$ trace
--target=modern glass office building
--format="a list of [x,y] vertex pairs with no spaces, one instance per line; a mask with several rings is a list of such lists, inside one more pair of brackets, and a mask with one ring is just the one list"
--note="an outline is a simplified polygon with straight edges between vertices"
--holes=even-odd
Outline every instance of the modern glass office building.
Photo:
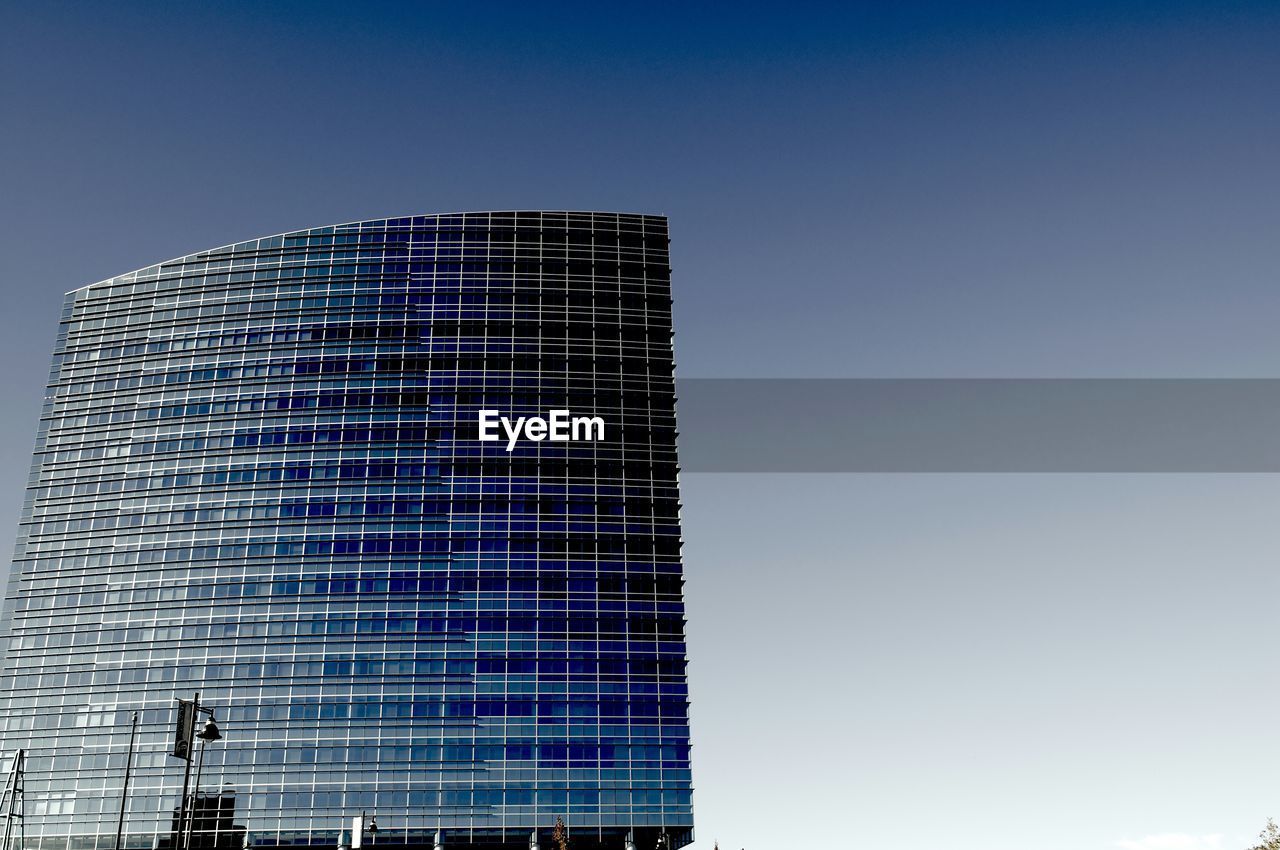
[[[185,762],[172,756],[176,698],[195,694],[215,713],[224,738],[203,745],[194,846],[336,846],[359,813],[377,822],[376,845],[431,846],[439,830],[445,847],[528,847],[531,832],[548,848],[556,817],[564,818],[574,849],[653,847],[664,830],[676,848],[690,842],[692,828],[667,225],[663,217],[605,213],[491,212],[375,220],[295,232],[201,252],[78,289],[66,299],[4,617],[6,652],[0,686],[0,770],[20,748],[26,750],[25,846],[50,850],[114,848],[132,713],[141,718],[122,834],[126,848],[173,847]],[[480,410],[513,418],[566,410],[603,421],[602,439],[480,441]]]

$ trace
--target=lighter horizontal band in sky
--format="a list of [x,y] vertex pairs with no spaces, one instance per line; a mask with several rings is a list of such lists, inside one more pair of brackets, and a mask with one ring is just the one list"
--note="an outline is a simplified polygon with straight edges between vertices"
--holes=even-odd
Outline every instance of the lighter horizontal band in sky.
[[1280,472],[1280,379],[707,379],[677,379],[681,469],[687,473],[829,473],[850,472],[987,473],[1231,473]]

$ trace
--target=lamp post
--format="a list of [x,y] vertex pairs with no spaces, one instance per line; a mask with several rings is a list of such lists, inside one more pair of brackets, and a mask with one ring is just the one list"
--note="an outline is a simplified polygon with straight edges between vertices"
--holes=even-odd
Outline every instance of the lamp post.
[[132,715],[131,730],[125,768],[115,844],[115,850],[120,850],[122,839],[123,825],[125,816],[129,783],[131,776],[131,767],[139,719],[139,713],[135,710]]
[[356,850],[363,846],[363,839],[366,828],[370,835],[370,847],[375,846],[378,829],[375,813],[371,818],[365,810],[360,815],[352,818],[349,849]]
[[[177,724],[174,747],[171,755],[185,759],[183,786],[172,850],[190,850],[191,825],[194,820],[194,801],[189,799],[191,767],[191,748],[194,738],[201,739],[200,767],[202,765],[204,744],[222,737],[214,720],[213,711],[200,705],[198,691],[191,701],[178,698]],[[200,733],[195,733],[196,722],[200,714],[207,714],[209,719]],[[197,773],[197,789],[200,780]]]
[[191,802],[191,811],[188,817],[186,837],[183,843],[185,848],[190,849],[193,835],[196,816],[196,802],[199,797],[204,755],[207,744],[213,741],[221,740],[222,736],[216,724],[214,714],[212,710],[197,706],[196,711],[208,713],[208,719],[202,731],[195,736],[201,740],[197,760],[196,779]]

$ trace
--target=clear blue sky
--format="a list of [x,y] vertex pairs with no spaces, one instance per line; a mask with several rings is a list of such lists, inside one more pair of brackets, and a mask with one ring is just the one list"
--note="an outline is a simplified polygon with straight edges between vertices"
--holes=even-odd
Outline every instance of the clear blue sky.
[[[772,376],[1280,376],[1280,6],[1258,3],[711,4],[9,3],[0,28],[0,365],[7,401],[0,415],[0,517],[12,537],[63,291],[166,258],[257,235],[360,218],[457,209],[586,208],[664,213],[671,216],[679,371],[685,377]],[[1232,850],[1280,811],[1276,734],[1280,483],[1274,476],[688,476],[685,483],[699,849],[848,847],[905,850]]]

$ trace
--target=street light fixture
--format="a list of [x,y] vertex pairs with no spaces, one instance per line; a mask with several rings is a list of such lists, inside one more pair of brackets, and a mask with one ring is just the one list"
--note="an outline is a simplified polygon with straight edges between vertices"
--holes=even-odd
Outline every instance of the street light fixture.
[[210,711],[208,720],[204,728],[197,736],[206,742],[219,740],[223,737],[218,728],[212,711]]

